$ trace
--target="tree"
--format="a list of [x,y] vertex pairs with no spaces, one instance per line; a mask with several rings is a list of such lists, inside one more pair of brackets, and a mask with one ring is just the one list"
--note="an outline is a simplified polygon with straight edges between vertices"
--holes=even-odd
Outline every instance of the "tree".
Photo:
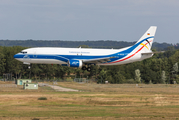
[[177,76],[178,70],[178,63],[175,63],[173,66],[172,76],[173,80],[173,82],[176,81],[178,81],[178,74]]
[[113,78],[115,82],[115,83],[120,84],[121,84],[125,81],[125,77],[118,71],[119,72],[116,72],[114,76],[113,77]]
[[16,74],[16,79],[19,78],[21,78],[23,70],[23,63],[18,61],[13,58],[14,55],[19,52],[23,49],[25,48],[18,46],[14,47],[14,46],[12,47],[4,47],[4,51],[6,62],[6,73],[10,73],[14,74],[12,73]]
[[175,81],[176,81],[178,85],[179,83],[179,75],[176,75]]
[[141,77],[140,76],[141,74],[139,69],[136,69],[135,72],[135,80],[137,83],[141,83]]
[[[62,66],[58,65],[60,66],[56,65],[53,65],[53,67],[54,71],[52,72],[56,73],[55,76],[57,76],[61,78],[62,80],[67,72],[68,74],[69,69],[70,68],[66,66]],[[77,73],[77,77],[80,77],[80,71],[81,73],[80,69],[76,68],[78,69],[75,69],[76,73]]]
[[111,75],[108,75],[106,79],[108,82],[108,83],[112,83],[113,81],[113,79]]
[[165,84],[166,78],[165,71],[162,71],[161,78],[163,84]]
[[3,47],[0,46],[0,75],[3,75],[1,74],[5,72],[5,68],[6,62],[5,56],[3,52]]
[[32,68],[32,73],[33,73],[36,80],[37,80],[37,78],[40,74],[38,73],[42,72],[42,70],[39,66],[38,64],[32,64],[31,67],[32,65],[31,70]]
[[173,70],[176,75],[178,71],[178,63],[175,63],[173,66]]
[[95,75],[95,80],[96,78],[96,77],[99,71],[97,70],[99,70],[99,66],[95,65],[93,65],[92,64],[91,69],[89,76],[90,78]]
[[107,75],[105,70],[103,69],[102,69],[99,74],[99,78],[98,82],[100,82],[104,83],[104,82],[106,79]]
[[91,48],[87,45],[81,45],[77,47],[80,48],[80,47],[83,48]]

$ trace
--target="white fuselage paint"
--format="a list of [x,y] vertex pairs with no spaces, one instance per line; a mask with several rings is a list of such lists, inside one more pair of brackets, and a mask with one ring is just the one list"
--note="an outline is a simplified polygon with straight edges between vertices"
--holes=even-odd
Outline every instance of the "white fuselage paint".
[[[52,64],[66,64],[68,63],[57,59],[59,56],[59,58],[63,58],[68,60],[69,59],[61,56],[62,55],[66,55],[79,57],[80,56],[107,56],[113,54],[118,53],[125,50],[129,48],[130,47],[128,47],[121,49],[99,49],[75,48],[62,48],[46,47],[43,47],[39,48],[31,48],[23,50],[23,52],[27,52],[23,58],[16,58],[17,60],[28,63]],[[151,57],[151,55],[143,55],[142,57],[140,52],[130,58],[123,61],[109,64],[98,64],[101,65],[117,65],[129,63],[137,61],[140,61],[147,58]],[[124,54],[129,54],[124,58],[126,58],[132,54],[134,54],[134,52],[130,52],[132,53],[122,53],[117,55],[120,56]],[[45,59],[39,59],[38,56],[41,55],[47,56]],[[54,60],[53,58],[49,59],[46,58],[48,58],[48,55],[54,55]],[[27,57],[30,55],[34,55],[33,56],[32,58]],[[86,60],[85,58],[83,59],[79,59],[83,61]],[[17,53],[20,54],[24,54],[22,53]]]

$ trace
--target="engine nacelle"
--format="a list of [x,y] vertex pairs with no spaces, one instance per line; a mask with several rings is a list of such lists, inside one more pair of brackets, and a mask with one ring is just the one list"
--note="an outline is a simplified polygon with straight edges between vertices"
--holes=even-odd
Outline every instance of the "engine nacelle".
[[76,67],[81,68],[83,64],[81,60],[69,60],[68,62],[68,66],[71,67]]

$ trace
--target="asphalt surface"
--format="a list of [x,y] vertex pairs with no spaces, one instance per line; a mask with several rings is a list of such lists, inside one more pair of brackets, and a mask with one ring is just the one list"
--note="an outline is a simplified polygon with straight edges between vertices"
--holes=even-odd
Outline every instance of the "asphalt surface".
[[38,83],[40,87],[44,86],[48,86],[52,88],[56,91],[57,91],[70,92],[68,91],[78,92],[79,90],[72,89],[68,88],[64,88],[59,86],[54,85],[50,85],[46,83]]

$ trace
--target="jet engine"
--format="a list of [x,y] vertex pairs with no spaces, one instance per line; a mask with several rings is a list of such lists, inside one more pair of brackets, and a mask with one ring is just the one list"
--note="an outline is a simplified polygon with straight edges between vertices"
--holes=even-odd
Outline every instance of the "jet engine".
[[68,66],[71,67],[76,67],[81,68],[83,64],[81,60],[69,60],[68,62]]

